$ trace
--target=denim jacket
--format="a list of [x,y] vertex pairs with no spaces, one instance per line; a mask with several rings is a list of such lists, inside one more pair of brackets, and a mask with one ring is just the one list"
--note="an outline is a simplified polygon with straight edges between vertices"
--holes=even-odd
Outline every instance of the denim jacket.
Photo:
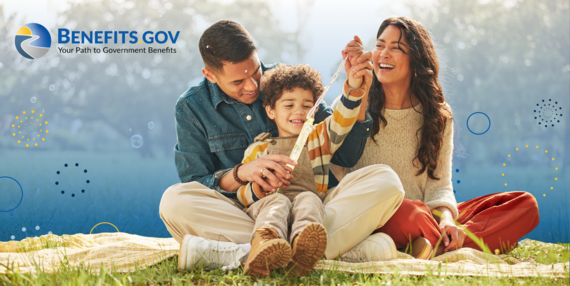
[[[252,143],[257,135],[263,132],[270,132],[273,136],[278,137],[278,130],[275,124],[268,119],[265,109],[262,105],[262,92],[256,101],[249,106],[227,96],[218,86],[205,79],[196,86],[192,87],[179,97],[175,110],[175,118],[177,137],[177,142],[174,148],[176,169],[182,183],[196,181],[231,198],[235,198],[235,192],[228,192],[219,188],[218,183],[223,176],[241,162],[247,147]],[[356,123],[342,146],[336,153],[332,160],[334,164],[346,167],[353,167],[358,161],[363,152],[366,141],[370,135],[371,119],[368,115],[366,121]],[[315,116],[315,123],[321,122],[334,112],[322,102]],[[262,72],[275,67],[275,64],[266,66],[261,62]]]

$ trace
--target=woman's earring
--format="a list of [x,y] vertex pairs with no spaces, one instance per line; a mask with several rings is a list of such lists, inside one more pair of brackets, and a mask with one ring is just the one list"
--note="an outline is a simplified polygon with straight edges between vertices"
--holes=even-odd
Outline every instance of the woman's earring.
[[415,72],[415,77],[417,77],[417,72]]

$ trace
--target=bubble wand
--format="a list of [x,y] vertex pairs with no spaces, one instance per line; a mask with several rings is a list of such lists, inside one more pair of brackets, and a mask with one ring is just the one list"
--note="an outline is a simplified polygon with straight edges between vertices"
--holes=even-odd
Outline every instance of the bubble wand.
[[[326,94],[329,90],[332,84],[337,78],[339,74],[342,70],[345,64],[345,60],[343,60],[335,73],[332,78],[330,83],[326,86],[323,92],[319,97],[307,115],[306,120],[291,153],[290,158],[296,161],[298,160],[310,133],[314,130],[313,125],[314,120],[313,116],[320,103],[323,101]],[[277,192],[282,194],[284,189],[278,188]],[[289,167],[293,170],[294,166],[287,164],[285,165]]]

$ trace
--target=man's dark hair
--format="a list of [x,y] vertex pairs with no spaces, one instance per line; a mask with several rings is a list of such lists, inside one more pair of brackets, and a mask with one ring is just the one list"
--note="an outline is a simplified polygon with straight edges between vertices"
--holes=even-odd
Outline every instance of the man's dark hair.
[[245,28],[240,24],[234,21],[228,20],[222,20],[217,22],[204,31],[199,41],[199,49],[204,63],[207,68],[214,72],[223,72],[223,61],[236,63],[241,62],[249,58],[253,52],[257,49],[254,44],[252,38]]

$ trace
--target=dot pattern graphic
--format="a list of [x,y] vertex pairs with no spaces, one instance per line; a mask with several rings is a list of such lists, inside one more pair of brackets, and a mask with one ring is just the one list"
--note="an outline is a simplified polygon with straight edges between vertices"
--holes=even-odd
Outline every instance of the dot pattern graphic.
[[37,114],[34,109],[30,112],[22,111],[22,115],[18,116],[15,116],[13,124],[12,123],[11,128],[12,137],[16,139],[18,144],[22,144],[26,147],[34,146],[38,147],[38,142],[42,141],[43,143],[45,140],[45,134],[49,133],[49,130],[47,129],[48,121],[44,120],[44,116],[43,113]]
[[[77,168],[71,168],[80,170],[82,171],[81,172],[85,174],[88,173],[88,170],[79,168],[79,163],[75,163],[74,166]],[[62,166],[64,166],[64,170],[70,166],[70,165],[66,163]],[[60,185],[60,181],[58,179],[55,183],[56,187]],[[56,175],[61,175],[62,173],[62,171],[57,170],[56,173]],[[90,184],[90,180],[85,180],[86,184]],[[83,188],[82,190],[81,188],[81,193],[85,193],[85,188]],[[71,197],[75,197],[76,196],[75,193],[71,193]],[[61,194],[65,194],[65,190],[61,190]],[[76,172],[78,171],[74,171],[72,172]]]
[[[558,167],[554,167],[554,171],[558,171]],[[505,173],[501,173],[502,178],[503,177],[505,177]],[[515,148],[515,151],[519,151],[519,147]],[[554,181],[556,181],[559,179],[556,177],[554,177]],[[554,190],[554,187],[552,186],[551,185],[550,190]],[[544,153],[547,154],[548,152],[548,150],[544,150]],[[537,147],[534,149],[539,149],[539,147],[538,145],[534,146]],[[528,143],[526,146],[525,144],[525,148],[527,148],[529,147]],[[501,165],[505,166],[508,164],[504,163]],[[508,186],[508,184],[506,183],[504,183],[504,186]],[[511,157],[511,154],[508,154],[507,157]],[[554,161],[555,159],[553,156],[552,160]],[[547,196],[545,195],[547,194],[543,194],[543,197]]]
[[553,127],[555,123],[559,123],[562,116],[562,107],[558,106],[558,102],[556,101],[552,102],[552,98],[547,100],[543,99],[542,101],[536,104],[536,109],[534,109],[534,119],[538,121],[538,125],[546,127],[550,126]]

